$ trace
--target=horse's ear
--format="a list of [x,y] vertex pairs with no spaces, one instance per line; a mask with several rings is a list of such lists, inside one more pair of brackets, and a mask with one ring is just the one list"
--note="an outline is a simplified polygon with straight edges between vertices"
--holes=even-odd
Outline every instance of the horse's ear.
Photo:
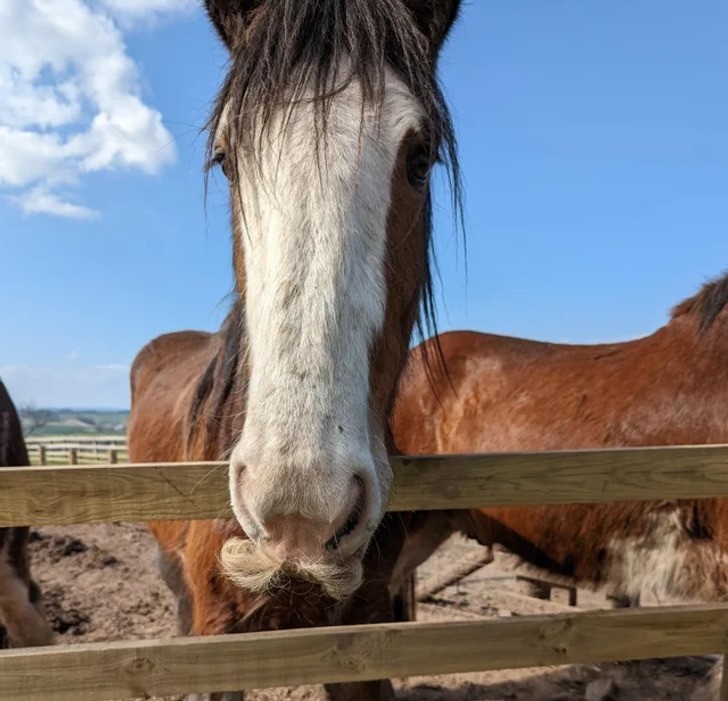
[[205,0],[206,9],[209,17],[226,46],[232,51],[245,25],[246,15],[258,5],[261,0]]
[[430,42],[432,54],[436,55],[447,37],[450,30],[458,15],[461,0],[405,0],[407,6],[415,18],[420,29]]

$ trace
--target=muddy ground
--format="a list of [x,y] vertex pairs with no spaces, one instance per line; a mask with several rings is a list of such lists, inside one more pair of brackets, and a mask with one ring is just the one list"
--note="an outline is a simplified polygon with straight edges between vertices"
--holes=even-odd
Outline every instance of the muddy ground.
[[[47,608],[55,627],[58,644],[127,639],[169,638],[175,634],[174,601],[156,571],[153,541],[143,527],[135,524],[110,524],[89,526],[42,528],[34,532],[31,546],[34,575],[44,592]],[[407,701],[687,701],[709,671],[711,659],[695,657],[634,663],[532,669],[400,679],[395,681],[399,700]],[[505,553],[496,553],[496,561],[448,588],[418,608],[418,620],[456,620],[547,613],[565,609],[568,602],[564,591],[554,590],[553,601],[542,601],[526,595],[525,585],[514,577],[516,562]],[[422,580],[442,571],[480,546],[457,537],[448,541],[417,575]],[[248,696],[256,701],[323,701],[322,690],[316,686],[293,689],[278,689],[253,692]],[[578,606],[585,608],[600,608],[608,605],[603,595],[579,591]]]

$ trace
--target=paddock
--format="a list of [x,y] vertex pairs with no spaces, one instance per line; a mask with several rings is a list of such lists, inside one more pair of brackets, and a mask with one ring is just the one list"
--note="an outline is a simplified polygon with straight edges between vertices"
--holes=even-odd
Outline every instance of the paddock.
[[[489,670],[633,660],[722,653],[728,646],[728,606],[703,604],[613,611],[589,610],[487,620],[453,616],[456,620],[261,633],[218,637],[107,642],[29,650],[10,650],[0,654],[1,699],[73,699],[97,700],[170,695],[191,692],[265,688],[336,681],[472,672]],[[389,510],[461,508],[502,505],[691,498],[728,495],[728,446],[663,448],[393,459],[397,482]],[[0,525],[60,525],[169,518],[213,518],[229,515],[225,464],[210,463],[162,465],[126,465],[20,468],[0,473]]]

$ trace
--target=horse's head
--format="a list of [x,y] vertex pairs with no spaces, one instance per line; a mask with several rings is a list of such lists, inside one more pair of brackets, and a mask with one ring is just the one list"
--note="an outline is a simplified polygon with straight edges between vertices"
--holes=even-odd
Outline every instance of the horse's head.
[[280,566],[321,582],[331,593],[343,596],[359,583],[361,559],[386,507],[392,478],[386,451],[386,418],[421,305],[431,311],[428,255],[430,240],[429,171],[440,156],[454,165],[455,149],[450,120],[435,75],[437,55],[457,13],[459,0],[206,0],[209,16],[230,52],[230,67],[211,121],[210,159],[221,165],[230,183],[237,292],[244,299],[248,380],[245,424],[230,458],[230,489],[234,511],[250,541],[231,543],[222,555],[227,572],[243,586],[263,588]]

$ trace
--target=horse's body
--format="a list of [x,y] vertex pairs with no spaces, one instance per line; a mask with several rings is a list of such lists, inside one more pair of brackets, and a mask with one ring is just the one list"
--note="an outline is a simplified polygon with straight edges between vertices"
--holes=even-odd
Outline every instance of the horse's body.
[[[181,633],[212,634],[308,625],[367,622],[405,616],[406,605],[391,577],[410,519],[384,516],[391,479],[387,418],[421,304],[431,310],[429,263],[430,223],[429,168],[437,155],[456,154],[448,113],[435,79],[436,55],[459,9],[457,0],[206,0],[210,17],[231,54],[230,70],[211,118],[210,159],[221,164],[230,183],[236,299],[222,329],[216,334],[186,332],[160,337],[141,350],[133,365],[129,449],[133,462],[230,459],[230,492],[235,520],[151,523],[160,547],[160,564],[166,581],[177,595]],[[389,681],[328,687],[332,699],[392,699]],[[241,699],[240,691],[220,698]]]
[[[411,454],[517,451],[723,443],[728,443],[728,311],[723,308],[728,298],[728,277],[705,286],[699,295],[678,305],[670,322],[650,336],[629,342],[591,346],[570,346],[466,332],[446,333],[439,338],[449,376],[436,372],[433,391],[417,350],[413,352],[393,416],[392,428],[399,450]],[[458,514],[459,526],[485,544],[499,542],[532,564],[585,583],[604,584],[625,595],[637,595],[643,588],[662,596],[709,599],[728,596],[728,499],[658,502],[497,508]]]
[[[40,590],[31,577],[27,547],[30,529],[26,527],[0,528],[0,647],[25,647],[51,644],[53,636],[52,630],[46,618]],[[4,385],[0,381],[0,468],[7,467],[25,466],[30,464],[18,414]]]
[[[407,454],[437,454],[728,443],[728,275],[703,287],[699,294],[676,307],[669,323],[648,337],[624,343],[572,346],[468,332],[444,333],[440,338],[447,373],[426,371],[420,348],[412,353],[392,418],[392,430],[398,449]],[[500,543],[531,564],[582,585],[604,586],[619,595],[633,599],[646,590],[660,597],[709,600],[728,600],[728,499],[718,499],[498,508],[453,513],[451,524],[484,544]]]

